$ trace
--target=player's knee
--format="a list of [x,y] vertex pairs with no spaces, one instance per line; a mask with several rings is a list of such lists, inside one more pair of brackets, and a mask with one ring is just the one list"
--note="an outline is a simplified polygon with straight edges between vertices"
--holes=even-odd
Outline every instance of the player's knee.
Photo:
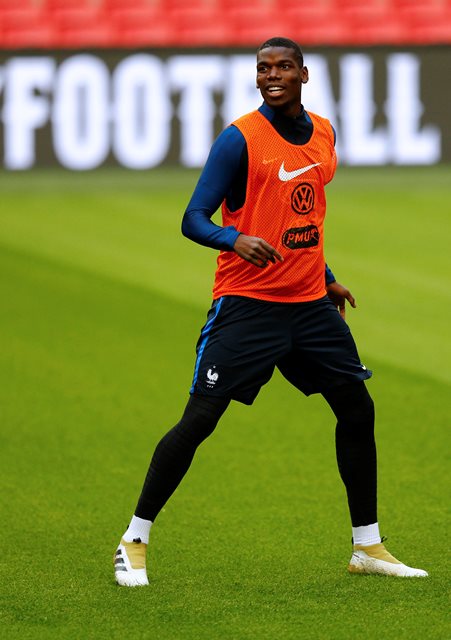
[[351,406],[344,413],[339,422],[351,437],[355,440],[372,440],[374,436],[375,413],[374,408],[374,403],[370,395],[368,394],[357,399],[355,404]]
[[186,440],[190,440],[197,445],[212,434],[220,418],[229,404],[229,400],[222,398],[218,398],[196,395],[192,395],[189,400],[182,417],[178,424],[174,428],[177,433]]
[[375,411],[374,402],[363,382],[360,384],[354,396],[351,396],[350,402],[351,408],[351,412],[357,414],[360,420],[363,420],[374,423]]
[[324,395],[335,414],[339,424],[346,425],[348,429],[355,429],[361,432],[374,430],[374,424],[375,412],[374,403],[363,381],[357,383],[351,383],[338,388],[329,393]]

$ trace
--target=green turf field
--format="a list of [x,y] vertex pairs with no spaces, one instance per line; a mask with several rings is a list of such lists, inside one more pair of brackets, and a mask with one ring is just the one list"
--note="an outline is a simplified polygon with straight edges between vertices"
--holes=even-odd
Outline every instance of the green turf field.
[[447,541],[449,478],[447,474],[451,396],[450,286],[451,194],[450,167],[435,168],[371,170],[341,169],[328,189],[327,259],[338,279],[350,287],[359,306],[347,314],[364,363],[375,372],[369,386],[377,404],[381,527],[393,554],[430,572],[429,580],[407,580],[347,575],[346,567],[350,554],[350,531],[344,492],[335,467],[333,421],[321,397],[303,398],[276,374],[251,409],[234,403],[209,441],[202,446],[186,479],[162,513],[151,534],[150,588],[121,590],[113,582],[112,555],[133,510],[151,453],[161,435],[179,419],[191,380],[195,342],[208,307],[215,260],[214,252],[192,244],[179,233],[181,216],[197,174],[172,170],[137,173],[115,170],[80,175],[56,171],[0,175],[0,350],[2,578],[0,584],[0,637],[16,639],[298,640],[447,639],[451,634],[447,621],[449,572]]

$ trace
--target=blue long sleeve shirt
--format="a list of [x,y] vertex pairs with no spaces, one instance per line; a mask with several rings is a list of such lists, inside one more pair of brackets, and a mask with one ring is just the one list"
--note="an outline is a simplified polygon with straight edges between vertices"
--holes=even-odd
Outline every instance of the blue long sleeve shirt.
[[[236,240],[240,233],[234,226],[221,227],[210,220],[225,199],[229,210],[236,211],[245,203],[248,168],[247,144],[243,135],[235,126],[229,125],[217,138],[212,146],[207,160],[183,217],[182,224],[182,232],[185,236],[202,245],[218,250],[232,251]],[[271,123],[279,134],[292,144],[306,144],[313,133],[313,123],[303,107],[299,116],[294,118],[281,115],[264,103],[259,110]],[[336,279],[326,264],[325,280],[328,285]]]

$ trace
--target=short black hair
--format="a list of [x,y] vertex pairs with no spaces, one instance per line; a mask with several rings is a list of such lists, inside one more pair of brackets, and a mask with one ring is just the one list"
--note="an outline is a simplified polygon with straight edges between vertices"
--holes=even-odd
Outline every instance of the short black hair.
[[282,47],[292,49],[295,53],[299,64],[301,68],[304,66],[304,62],[303,55],[302,51],[299,45],[294,41],[290,39],[282,37],[272,37],[260,45],[257,51],[257,54],[262,50],[266,48],[273,47]]

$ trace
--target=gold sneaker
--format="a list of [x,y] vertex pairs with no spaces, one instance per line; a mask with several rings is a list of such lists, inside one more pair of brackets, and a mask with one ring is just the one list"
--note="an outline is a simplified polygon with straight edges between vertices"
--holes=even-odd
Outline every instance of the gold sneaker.
[[149,584],[146,569],[146,555],[147,545],[141,542],[140,537],[131,542],[127,542],[122,538],[113,558],[115,573],[115,578],[118,585],[131,587],[138,586],[144,586]]
[[370,546],[354,545],[353,552],[348,568],[349,573],[368,574],[375,574],[402,577],[427,577],[428,573],[424,570],[410,567],[400,562],[389,553],[382,542]]

